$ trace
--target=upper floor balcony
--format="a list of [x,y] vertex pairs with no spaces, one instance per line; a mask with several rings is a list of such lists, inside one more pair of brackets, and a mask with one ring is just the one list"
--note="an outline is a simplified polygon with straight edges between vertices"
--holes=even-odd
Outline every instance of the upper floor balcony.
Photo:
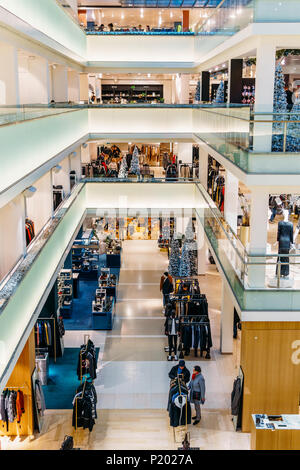
[[[298,185],[300,170],[300,130],[299,116],[293,113],[274,118],[271,114],[264,116],[251,113],[249,107],[219,107],[200,105],[170,105],[162,104],[150,105],[129,104],[127,105],[66,105],[61,107],[33,106],[0,109],[0,135],[2,144],[0,150],[1,170],[0,193],[2,197],[16,186],[20,189],[35,176],[53,167],[63,154],[92,139],[109,139],[113,141],[133,141],[144,139],[148,141],[201,142],[206,146],[208,153],[215,153],[223,165],[231,170],[235,168],[241,181],[247,184],[265,184],[267,174],[269,184],[282,184],[284,175],[284,184]],[[14,171],[12,171],[11,162],[7,155],[14,155]]]
[[3,26],[7,26],[85,66],[117,67],[117,63],[133,67],[137,64],[140,66],[172,68],[192,69],[201,63],[208,53],[251,23],[261,23],[296,22],[300,20],[297,7],[297,0],[284,0],[280,2],[273,0],[205,0],[170,2],[139,2],[139,4],[122,2],[115,8],[102,8],[91,2],[89,7],[80,9],[71,15],[65,13],[70,10],[68,3],[54,0],[0,0],[0,20]]

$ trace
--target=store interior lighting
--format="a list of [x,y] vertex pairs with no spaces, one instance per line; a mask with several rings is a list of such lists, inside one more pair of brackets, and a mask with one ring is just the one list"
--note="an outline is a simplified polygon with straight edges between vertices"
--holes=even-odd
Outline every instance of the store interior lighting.
[[25,189],[23,193],[26,198],[29,198],[33,196],[37,190],[37,188],[33,186],[28,187],[26,190]]

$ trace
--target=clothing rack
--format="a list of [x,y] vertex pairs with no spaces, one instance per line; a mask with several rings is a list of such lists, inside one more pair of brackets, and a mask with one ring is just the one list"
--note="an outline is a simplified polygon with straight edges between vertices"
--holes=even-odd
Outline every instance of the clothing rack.
[[77,415],[78,417],[77,410],[78,412],[77,405],[77,400],[79,399],[83,399],[86,385],[87,380],[86,376],[85,379],[82,392],[81,391],[82,395],[81,397],[75,397],[76,405],[75,403],[76,411],[76,417],[75,426],[75,430],[76,432],[78,427],[77,424],[78,424],[77,421]]
[[[36,323],[40,320],[48,320],[46,321],[52,320],[54,322],[53,325],[53,332],[54,350],[54,362],[56,363],[57,352],[56,343],[56,329],[55,318],[54,316],[49,318],[43,318],[45,317],[38,318]],[[45,349],[43,348],[34,348],[37,349]]]
[[[29,412],[29,399],[31,399],[31,394],[29,393],[28,392],[30,392],[30,388],[26,382],[24,385],[20,386],[6,386],[3,390],[3,392],[7,390],[26,390],[27,392],[27,393],[24,393],[23,396],[25,395],[26,396],[27,408],[27,413]],[[17,431],[18,431],[18,427],[21,428],[21,422],[18,423],[16,423],[15,422]],[[5,422],[6,421],[2,421],[4,424]],[[25,411],[26,411],[26,410],[24,407]],[[15,423],[10,423],[13,424]],[[8,433],[8,428],[7,431]],[[1,423],[1,420],[0,421]],[[18,435],[19,437],[19,434]]]
[[[82,370],[82,351],[80,348],[80,383],[82,383],[82,377],[83,379]],[[84,334],[84,345],[87,346],[87,344],[90,339],[90,335],[88,334]],[[85,386],[84,387],[85,389]]]

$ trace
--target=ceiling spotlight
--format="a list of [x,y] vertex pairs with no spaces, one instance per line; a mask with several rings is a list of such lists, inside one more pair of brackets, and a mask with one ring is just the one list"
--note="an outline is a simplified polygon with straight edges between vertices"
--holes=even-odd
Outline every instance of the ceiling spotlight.
[[102,73],[99,73],[98,76],[99,79],[103,78],[102,77]]
[[151,74],[149,73],[147,75],[149,79],[151,76]]
[[78,153],[74,151],[70,153],[70,157],[75,157],[77,154]]
[[88,144],[86,142],[82,144],[82,146],[84,149],[88,147]]
[[37,188],[33,186],[28,187],[25,191],[24,189],[23,193],[26,198],[29,198],[33,196],[37,190]]
[[55,173],[59,173],[61,171],[62,167],[59,165],[55,165],[57,166],[53,167],[53,172]]

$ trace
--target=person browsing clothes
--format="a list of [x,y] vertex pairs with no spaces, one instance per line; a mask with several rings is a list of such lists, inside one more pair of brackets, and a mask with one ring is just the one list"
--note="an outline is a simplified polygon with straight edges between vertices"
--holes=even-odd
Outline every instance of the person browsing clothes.
[[163,303],[164,307],[165,307],[169,300],[169,296],[173,291],[173,279],[171,275],[170,276],[168,272],[165,272],[161,278],[160,283],[160,291],[162,292],[163,296]]
[[171,380],[176,378],[178,375],[182,375],[185,383],[186,385],[190,380],[190,371],[186,368],[184,360],[180,360],[178,364],[173,367],[172,368],[169,373],[169,377]]
[[189,385],[190,393],[190,401],[194,404],[195,408],[196,416],[192,417],[194,421],[193,425],[197,425],[201,419],[201,410],[200,405],[205,403],[205,380],[201,372],[200,366],[195,366],[193,371],[192,378]]

